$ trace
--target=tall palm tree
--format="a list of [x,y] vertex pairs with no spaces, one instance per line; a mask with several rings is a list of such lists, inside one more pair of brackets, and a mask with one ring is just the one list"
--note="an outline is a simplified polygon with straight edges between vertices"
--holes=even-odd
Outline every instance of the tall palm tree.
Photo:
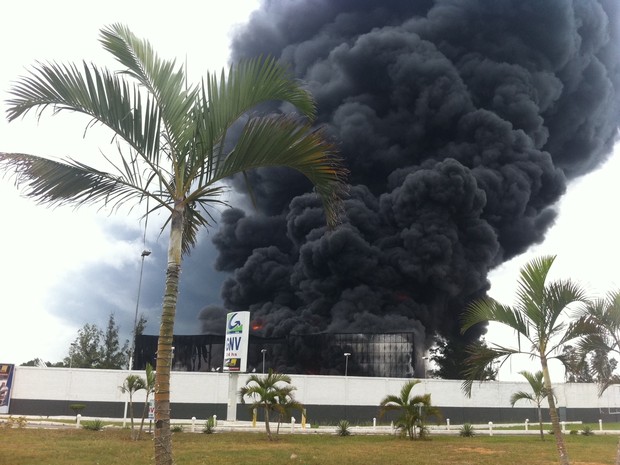
[[[547,397],[552,425],[561,464],[568,465],[569,460],[561,430],[549,372],[548,361],[555,358],[562,361],[561,352],[564,345],[582,334],[583,328],[579,322],[567,321],[570,306],[586,304],[586,293],[579,285],[569,280],[562,280],[547,282],[547,276],[556,256],[544,256],[532,260],[521,269],[517,293],[517,304],[513,307],[504,305],[493,299],[486,298],[473,302],[464,313],[462,331],[464,332],[475,325],[489,321],[494,321],[516,332],[519,338],[519,345],[515,348],[494,344],[490,346],[471,346],[466,363],[468,367],[465,371],[466,379],[462,386],[466,393],[471,394],[472,384],[484,374],[486,369],[498,359],[503,363],[514,354],[526,354],[539,360],[543,375],[544,386]],[[523,339],[528,343],[524,348],[520,343]]]
[[435,407],[431,405],[431,394],[418,395],[412,397],[412,391],[415,386],[421,382],[418,380],[411,380],[404,384],[398,396],[394,395],[387,395],[380,403],[380,417],[389,411],[397,411],[399,414],[395,424],[404,431],[411,440],[417,438],[416,428],[419,428],[421,438],[424,434],[424,428],[428,418],[434,417],[439,418],[441,412]]
[[545,390],[542,371],[538,371],[534,373],[525,370],[519,372],[528,382],[531,388],[531,392],[521,391],[516,392],[511,395],[510,402],[513,407],[519,400],[526,400],[535,404],[537,408],[537,413],[539,422],[540,436],[542,441],[544,441],[543,422],[541,405],[543,400],[548,396]]
[[[8,104],[8,119],[13,120],[33,111],[40,115],[48,106],[56,114],[66,111],[83,113],[91,119],[88,125],[99,123],[111,129],[119,156],[115,161],[107,154],[102,161],[109,163],[110,172],[102,171],[72,159],[57,161],[22,153],[0,153],[0,166],[6,171],[14,172],[17,184],[26,184],[26,194],[41,203],[78,206],[97,203],[115,210],[124,205],[135,205],[150,198],[148,214],[158,211],[166,211],[169,237],[165,290],[157,352],[155,400],[155,461],[157,465],[172,465],[170,421],[170,373],[172,341],[182,257],[195,245],[199,228],[209,226],[213,219],[210,209],[226,203],[220,196],[227,189],[222,181],[234,174],[265,166],[287,166],[307,176],[322,200],[329,227],[337,223],[346,172],[322,130],[310,127],[315,114],[314,99],[284,68],[272,59],[256,59],[242,62],[218,76],[210,73],[197,86],[188,83],[182,66],[158,56],[148,41],[137,38],[125,25],[115,24],[101,30],[100,43],[122,66],[120,73],[88,64],[39,63],[14,84]],[[283,101],[292,105],[301,115],[263,115],[250,111],[267,101]]]
[[129,396],[129,409],[130,413],[131,435],[132,439],[137,439],[135,434],[134,425],[134,414],[133,395],[138,391],[146,388],[145,380],[138,375],[130,374],[125,379],[122,384],[119,388],[123,394],[127,393]]
[[253,400],[250,406],[251,409],[262,408],[264,412],[264,418],[266,430],[269,440],[273,440],[270,427],[270,412],[282,413],[284,407],[282,401],[294,402],[292,392],[297,389],[291,385],[291,380],[290,376],[284,374],[276,373],[271,369],[267,375],[251,375],[239,392],[241,402],[244,403],[246,398]]
[[[615,384],[620,384],[620,375],[614,373],[615,361],[612,365],[610,356],[620,356],[620,291],[616,290],[608,293],[605,297],[592,300],[584,310],[584,321],[590,331],[578,342],[577,347],[583,359],[589,356],[592,361],[591,366],[594,375],[599,385],[599,396],[603,394],[609,387]],[[620,465],[620,440],[618,441],[616,456],[616,465]]]

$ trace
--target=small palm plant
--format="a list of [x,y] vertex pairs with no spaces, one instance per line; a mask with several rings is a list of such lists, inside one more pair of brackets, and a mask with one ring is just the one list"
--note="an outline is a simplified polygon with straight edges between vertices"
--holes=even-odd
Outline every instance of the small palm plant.
[[[239,391],[241,402],[245,403],[246,397],[252,400],[250,410],[257,408],[262,408],[264,412],[264,418],[266,430],[269,440],[274,440],[270,427],[270,413],[275,412],[280,413],[284,411],[283,403],[295,404],[301,408],[301,404],[295,402],[292,393],[296,388],[291,385],[291,380],[290,376],[284,374],[276,373],[271,369],[267,375],[251,375],[244,386]],[[284,402],[283,399],[289,399]]]
[[125,379],[123,383],[119,388],[123,394],[128,393],[129,395],[129,407],[131,427],[131,433],[132,439],[138,439],[135,435],[134,424],[134,412],[133,395],[138,391],[146,388],[144,379],[139,376],[134,374],[129,374]]
[[382,416],[388,411],[396,411],[400,414],[396,420],[395,424],[400,429],[412,440],[418,437],[424,437],[426,434],[426,424],[428,419],[434,417],[438,419],[441,415],[439,409],[431,405],[431,394],[420,395],[411,397],[411,391],[421,381],[417,380],[412,380],[404,384],[402,388],[399,396],[391,395],[386,396],[380,403],[380,416]]
[[339,436],[349,436],[351,435],[350,426],[350,422],[344,419],[339,421],[336,428],[336,434]]
[[533,373],[526,371],[518,372],[527,380],[530,385],[532,392],[519,391],[512,394],[510,401],[512,406],[514,407],[515,403],[521,400],[527,400],[535,404],[536,403],[538,416],[541,440],[544,440],[543,422],[542,415],[542,410],[541,406],[543,401],[547,396],[547,392],[544,384],[543,371],[538,371]]
[[214,417],[208,417],[206,421],[203,429],[203,433],[208,434],[213,434],[215,431],[215,422],[213,418]]
[[284,389],[276,397],[276,402],[274,409],[278,415],[278,423],[276,433],[277,436],[279,433],[280,426],[286,419],[292,415],[293,411],[302,411],[304,407],[303,404],[294,399],[290,392],[295,389],[292,385],[289,389],[290,390]]
[[459,432],[459,436],[464,437],[472,437],[476,435],[475,430],[472,424],[468,423],[464,423],[460,429]]
[[137,436],[137,440],[139,440],[144,426],[145,419],[147,415],[149,407],[149,403],[150,395],[154,393],[155,387],[155,372],[151,364],[147,362],[146,369],[146,378],[143,378],[144,386],[145,391],[146,389],[146,396],[144,405],[142,415],[140,426]]

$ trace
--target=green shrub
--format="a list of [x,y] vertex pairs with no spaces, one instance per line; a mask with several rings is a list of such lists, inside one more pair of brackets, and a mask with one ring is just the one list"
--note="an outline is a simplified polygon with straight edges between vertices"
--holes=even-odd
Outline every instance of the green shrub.
[[571,435],[576,435],[580,432],[578,430],[572,429],[571,429],[569,433]]
[[205,425],[203,429],[203,433],[208,434],[213,434],[215,429],[214,421],[212,417],[211,417],[206,420]]
[[351,435],[350,426],[350,422],[346,420],[340,420],[337,425],[336,430],[336,434],[339,436],[347,436]]
[[85,404],[75,403],[74,404],[70,404],[69,407],[73,412],[76,415],[82,412],[86,407],[86,405]]
[[183,426],[181,425],[175,425],[171,426],[171,431],[174,433],[182,433],[183,431]]
[[104,425],[103,421],[99,419],[95,419],[95,420],[83,422],[82,427],[84,429],[94,431],[99,431],[103,429]]
[[473,426],[469,423],[464,423],[461,428],[459,432],[459,436],[464,437],[472,437],[476,434]]
[[595,434],[593,429],[589,426],[584,426],[583,430],[581,432],[582,435],[586,436],[590,436]]

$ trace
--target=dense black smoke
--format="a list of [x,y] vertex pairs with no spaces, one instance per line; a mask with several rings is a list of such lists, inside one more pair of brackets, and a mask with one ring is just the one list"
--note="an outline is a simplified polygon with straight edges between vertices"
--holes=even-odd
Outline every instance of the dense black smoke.
[[416,331],[427,344],[435,333],[450,338],[458,334],[458,317],[468,301],[488,291],[488,271],[540,241],[556,216],[554,205],[565,191],[567,181],[599,166],[611,150],[617,134],[620,106],[618,0],[374,0],[266,0],[233,42],[233,60],[270,53],[284,60],[317,98],[320,123],[328,127],[349,167],[351,187],[342,226],[328,233],[320,202],[299,176],[280,170],[265,170],[252,174],[259,211],[226,210],[214,241],[219,251],[217,269],[233,273],[224,285],[222,295],[227,309],[250,310],[263,336],[325,332]]

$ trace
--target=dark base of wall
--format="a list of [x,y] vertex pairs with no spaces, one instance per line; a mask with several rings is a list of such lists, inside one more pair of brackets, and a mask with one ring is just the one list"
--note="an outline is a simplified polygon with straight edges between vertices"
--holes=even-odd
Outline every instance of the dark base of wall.
[[[16,416],[22,415],[35,416],[69,416],[74,414],[69,405],[79,403],[87,406],[81,413],[83,417],[123,418],[124,403],[81,401],[76,400],[70,401],[18,399],[11,399],[9,414]],[[524,423],[527,418],[532,426],[537,423],[538,416],[536,408],[475,408],[439,407],[442,414],[441,424],[445,424],[448,418],[453,425],[467,423],[482,424],[490,422],[497,423]],[[307,422],[325,424],[335,424],[343,418],[354,424],[372,424],[374,417],[381,425],[393,421],[394,415],[379,416],[379,408],[371,406],[317,405],[306,405]],[[172,419],[190,419],[194,417],[203,420],[216,414],[218,419],[226,420],[228,406],[221,404],[171,403]],[[596,423],[601,419],[604,423],[617,422],[620,417],[598,409],[572,409],[560,408],[560,420],[565,421],[577,421]],[[253,418],[247,404],[237,404],[237,421],[249,421]],[[143,403],[134,403],[135,418],[141,418],[144,405]],[[543,408],[543,421],[550,422],[547,409]],[[301,423],[301,414],[293,411],[292,415],[296,418],[297,423]],[[262,411],[258,411],[258,420],[263,421]]]

